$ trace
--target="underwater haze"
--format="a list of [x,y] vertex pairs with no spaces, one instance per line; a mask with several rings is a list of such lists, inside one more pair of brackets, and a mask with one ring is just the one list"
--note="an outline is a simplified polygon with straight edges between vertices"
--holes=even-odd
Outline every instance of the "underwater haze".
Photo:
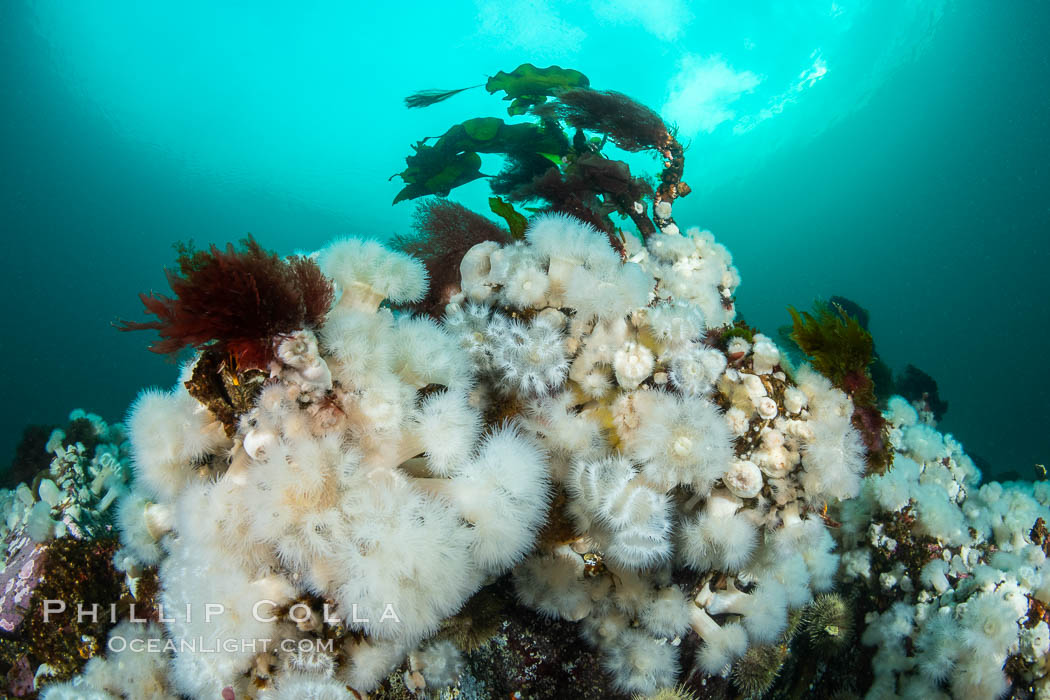
[[[732,253],[742,277],[737,306],[744,319],[771,334],[790,320],[785,305],[807,308],[818,298],[842,295],[868,308],[878,353],[897,372],[911,362],[934,377],[949,408],[941,424],[989,466],[986,476],[1031,478],[1050,454],[1050,375],[1042,365],[1050,342],[1047,269],[1050,262],[1050,53],[1050,8],[1039,2],[806,1],[735,4],[657,0],[514,1],[363,3],[327,2],[85,2],[0,2],[0,224],[3,228],[6,382],[0,450],[9,460],[27,423],[59,423],[76,406],[118,420],[141,386],[173,384],[177,370],[171,361],[143,350],[153,338],[144,333],[118,333],[113,320],[143,318],[138,292],[168,290],[162,268],[174,262],[173,242],[224,243],[252,234],[264,247],[284,253],[316,249],[336,235],[387,237],[410,231],[414,202],[391,203],[402,184],[392,180],[419,135],[438,135],[465,114],[499,116],[504,106],[480,89],[424,110],[406,110],[402,98],[418,89],[466,87],[525,62],[577,68],[598,85],[627,93],[679,126],[691,195],[675,203],[677,220],[710,228]],[[469,206],[484,201],[488,185],[480,180],[456,192]]]

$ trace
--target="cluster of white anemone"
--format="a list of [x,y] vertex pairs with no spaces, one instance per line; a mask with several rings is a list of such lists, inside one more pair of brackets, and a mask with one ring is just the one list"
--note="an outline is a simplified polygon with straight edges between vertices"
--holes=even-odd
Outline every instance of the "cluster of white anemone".
[[[179,382],[172,391],[144,391],[128,415],[136,486],[121,503],[122,566],[158,565],[166,637],[171,643],[171,691],[193,698],[250,697],[270,698],[351,697],[348,687],[367,693],[480,587],[523,559],[547,513],[549,494],[546,455],[512,422],[483,428],[480,410],[471,403],[472,372],[452,339],[435,321],[394,315],[381,301],[403,302],[420,298],[427,287],[421,263],[368,240],[339,240],[321,252],[319,265],[337,286],[338,300],[318,334],[306,329],[275,339],[275,359],[254,408],[242,417],[232,437]],[[282,641],[310,641],[335,622],[364,634],[345,636],[336,651],[305,664],[291,657]],[[447,682],[447,666],[431,662],[416,679],[416,686]],[[309,601],[326,600],[327,610]]]
[[27,544],[70,535],[82,538],[97,536],[112,519],[113,505],[126,491],[130,475],[127,466],[128,448],[121,423],[108,424],[98,415],[77,409],[69,414],[69,421],[87,421],[97,442],[90,452],[83,443],[70,441],[60,427],[53,430],[44,448],[52,457],[46,473],[32,479],[33,484],[21,483],[13,489],[0,489],[0,540],[7,540],[6,555],[0,559],[0,572],[12,554]]
[[[868,586],[880,600],[889,601],[882,610],[869,613],[861,641],[878,649],[872,659],[875,681],[865,697],[874,700],[885,698],[998,698],[1010,689],[1003,667],[1010,657],[1017,658],[1025,680],[1034,686],[1036,698],[1050,698],[1050,630],[1046,622],[1030,617],[1031,600],[1050,604],[1050,567],[1043,548],[1032,541],[1033,526],[1040,517],[1050,523],[1050,486],[1045,482],[988,483],[979,486],[980,472],[951,434],[942,434],[903,397],[892,397],[885,414],[896,453],[893,466],[886,474],[865,478],[860,496],[842,507],[842,576],[854,586]],[[916,543],[897,542],[887,524],[905,516],[925,563],[917,570],[906,566],[902,558],[915,554]]]
[[[750,644],[770,643],[785,629],[788,614],[831,586],[838,559],[819,511],[829,502],[855,494],[863,464],[850,399],[806,367],[791,380],[777,346],[762,334],[711,344],[734,318],[733,291],[740,280],[727,251],[707,232],[657,233],[645,244],[628,236],[623,257],[600,233],[572,218],[547,215],[535,219],[522,242],[504,246],[489,242],[471,248],[461,263],[462,286],[442,324],[392,313],[381,303],[418,300],[427,286],[422,265],[373,241],[341,240],[320,253],[321,268],[337,285],[339,300],[317,334],[305,329],[277,339],[270,378],[232,436],[183,388],[190,366],[172,391],[144,391],[128,416],[136,484],[120,506],[123,547],[117,561],[133,575],[143,565],[159,565],[166,639],[172,643],[170,691],[190,697],[345,698],[348,687],[367,692],[408,657],[405,685],[417,691],[456,679],[459,657],[425,639],[480,586],[512,568],[520,600],[544,613],[579,622],[581,634],[599,649],[616,688],[649,693],[679,678],[681,639],[694,632],[702,641],[694,664],[707,673],[723,675]],[[330,628],[313,600],[331,602],[330,615],[364,635],[343,637],[337,653],[304,658],[280,650],[280,640],[309,641]],[[576,530],[568,540],[533,542],[548,515],[552,487],[565,497],[552,517]],[[690,585],[672,582],[672,571],[692,570]],[[516,423],[484,423],[485,416],[515,416]],[[265,652],[250,641],[272,640]],[[211,649],[236,641],[224,654]]]
[[[831,588],[837,564],[830,533],[813,511],[858,491],[863,464],[862,443],[850,423],[852,402],[809,368],[799,369],[797,387],[779,367],[788,365],[773,342],[765,336],[733,337],[724,351],[704,342],[708,333],[721,334],[734,319],[733,294],[739,278],[727,251],[707,232],[656,234],[645,245],[629,236],[622,257],[603,234],[565,215],[544,215],[532,220],[524,241],[504,246],[486,241],[470,250],[461,263],[462,290],[448,305],[445,324],[480,373],[479,397],[525,416],[525,426],[551,454],[551,477],[567,503],[550,517],[568,519],[577,534],[568,541],[546,542],[514,570],[520,600],[545,614],[581,622],[581,634],[600,649],[616,687],[629,692],[649,692],[674,683],[680,672],[679,642],[691,629],[704,640],[696,662],[705,673],[724,674],[750,643],[770,643],[786,628],[788,610],[808,604],[814,592]],[[497,363],[495,348],[512,342],[508,329],[540,326],[546,339],[542,348],[520,341],[521,354]],[[692,588],[671,583],[671,572],[684,566],[696,572]],[[518,378],[529,374],[545,379],[524,384]]]

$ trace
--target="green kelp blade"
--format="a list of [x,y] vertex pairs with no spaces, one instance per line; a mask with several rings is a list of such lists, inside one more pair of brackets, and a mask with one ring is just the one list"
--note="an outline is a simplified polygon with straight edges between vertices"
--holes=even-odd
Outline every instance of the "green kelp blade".
[[502,90],[506,95],[504,99],[512,102],[507,112],[512,116],[524,114],[531,106],[544,103],[547,97],[555,96],[559,91],[589,86],[589,79],[581,72],[571,69],[564,69],[558,66],[539,68],[530,63],[524,63],[510,73],[501,71],[488,79],[485,85],[486,90],[493,94]]
[[491,117],[483,117],[467,120],[461,124],[467,136],[479,142],[489,141],[496,137],[504,123],[502,119]]
[[470,151],[459,153],[451,152],[424,145],[417,149],[416,154],[405,159],[408,166],[404,172],[398,174],[406,184],[394,199],[393,204],[409,199],[430,195],[447,196],[452,189],[484,176],[480,171],[481,157],[475,152]]
[[565,164],[562,160],[561,156],[555,154],[539,152],[541,153],[537,154],[547,159],[556,165],[557,167],[562,168]]
[[446,153],[466,152],[506,154],[525,152],[533,153],[540,151],[557,155],[566,152],[567,144],[560,133],[556,133],[540,124],[527,123],[509,124],[498,118],[487,117],[471,119],[451,127],[434,143],[433,148]]
[[513,205],[499,197],[490,197],[488,201],[491,211],[505,220],[509,228],[512,237],[517,240],[524,240],[527,223],[527,219],[521,214],[514,209]]

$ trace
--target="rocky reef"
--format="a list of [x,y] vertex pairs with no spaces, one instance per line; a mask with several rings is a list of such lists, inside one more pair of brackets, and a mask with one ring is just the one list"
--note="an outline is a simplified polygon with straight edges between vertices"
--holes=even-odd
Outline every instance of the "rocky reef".
[[[46,441],[47,467],[0,497],[5,554],[0,580],[0,666],[12,697],[127,699],[552,698],[1047,697],[1050,585],[1045,583],[1049,485],[984,483],[960,444],[905,398],[877,396],[870,333],[838,305],[812,315],[795,313],[794,353],[738,318],[734,295],[741,279],[728,250],[707,230],[679,227],[670,214],[673,201],[684,194],[682,148],[659,116],[619,93],[594,90],[580,72],[526,65],[488,80],[489,93],[504,92],[517,123],[469,119],[409,156],[400,200],[448,193],[479,176],[478,152],[507,156],[489,205],[506,227],[444,199],[422,199],[417,232],[388,245],[366,238],[338,239],[312,255],[281,258],[254,243],[179,253],[168,297],[142,297],[152,321],[124,323],[125,330],[158,330],[157,351],[184,354],[174,386],[143,390],[121,426],[78,411]],[[609,144],[625,151],[655,151],[664,164],[655,187],[616,158]],[[450,98],[453,90],[415,95],[411,107]]]

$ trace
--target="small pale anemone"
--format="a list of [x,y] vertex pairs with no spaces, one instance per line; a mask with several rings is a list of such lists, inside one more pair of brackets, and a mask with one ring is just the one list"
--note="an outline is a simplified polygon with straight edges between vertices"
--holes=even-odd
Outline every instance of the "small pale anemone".
[[612,378],[608,369],[603,367],[595,367],[581,376],[576,381],[580,388],[588,397],[598,399],[602,398],[612,389],[613,385]]
[[509,303],[519,308],[539,307],[543,305],[549,288],[549,279],[545,272],[534,266],[526,265],[515,271],[510,277],[502,290],[504,296]]
[[446,330],[455,340],[468,359],[471,366],[478,372],[491,372],[492,364],[486,330],[488,326],[491,312],[490,307],[480,304],[469,303],[462,306],[458,304],[448,304],[443,324]]
[[714,383],[725,370],[727,363],[725,356],[716,349],[694,346],[687,351],[674,357],[671,363],[670,372],[671,381],[685,394],[701,397],[706,396],[710,393]]
[[461,288],[465,295],[473,302],[480,302],[486,299],[492,294],[493,286],[490,282],[491,264],[491,254],[500,248],[498,243],[491,241],[485,241],[475,245],[467,251],[460,263]]
[[630,340],[614,353],[613,366],[618,384],[624,389],[629,390],[636,388],[640,383],[649,377],[653,370],[654,364],[653,354],[645,346]]
[[722,479],[726,487],[735,495],[741,498],[752,498],[758,495],[763,485],[762,471],[753,463],[745,460],[734,459],[729,469]]
[[569,367],[563,332],[545,319],[538,318],[527,324],[496,314],[490,323],[487,333],[491,347],[492,369],[501,381],[501,389],[509,393],[515,392],[529,396],[548,394],[564,381]]
[[695,305],[680,301],[670,302],[662,302],[648,310],[649,324],[654,337],[661,343],[667,346],[676,347],[685,345],[699,338],[705,329],[703,315]]
[[778,349],[774,343],[767,337],[761,334],[757,334],[754,339],[755,343],[752,350],[753,356],[753,369],[756,374],[768,374],[772,372],[773,368],[779,364],[780,360],[780,354]]

